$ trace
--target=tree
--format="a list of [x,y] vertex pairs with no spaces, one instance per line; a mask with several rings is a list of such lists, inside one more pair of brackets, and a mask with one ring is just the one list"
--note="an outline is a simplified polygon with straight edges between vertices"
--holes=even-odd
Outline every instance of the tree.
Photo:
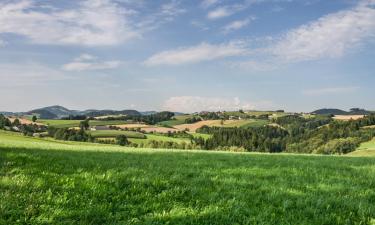
[[87,130],[88,129],[90,125],[89,124],[89,120],[86,119],[86,120],[80,122],[80,129],[83,130]]
[[129,142],[126,136],[124,135],[120,135],[116,137],[116,143],[121,146],[125,146],[125,145],[129,144]]
[[37,121],[37,117],[34,115],[33,114],[32,121],[35,123]]
[[22,125],[21,124],[18,118],[17,118],[12,122],[14,123],[11,125],[16,126]]

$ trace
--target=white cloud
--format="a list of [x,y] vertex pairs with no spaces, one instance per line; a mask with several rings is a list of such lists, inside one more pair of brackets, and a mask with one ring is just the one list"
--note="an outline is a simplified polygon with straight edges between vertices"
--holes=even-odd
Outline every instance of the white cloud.
[[175,97],[170,97],[164,104],[164,108],[168,110],[174,111],[189,112],[195,112],[207,110],[208,111],[232,110],[237,110],[241,108],[241,101],[237,98],[214,98],[194,96],[179,96]]
[[225,26],[223,29],[224,32],[226,33],[236,30],[240,29],[246,26],[253,20],[254,20],[253,16],[252,18],[248,18],[243,20],[239,20],[233,21]]
[[[207,17],[208,19],[213,20],[219,19],[221,18],[230,16],[236,13],[244,10],[254,4],[259,3],[266,1],[267,0],[246,0],[242,2],[244,3],[238,4],[232,4],[228,5],[220,6],[208,12]],[[282,1],[284,0],[279,0]]]
[[204,0],[201,2],[201,6],[204,8],[207,8],[217,4],[218,2],[219,4],[219,0]]
[[107,61],[105,62],[99,62],[101,63],[93,62],[74,62],[66,64],[63,67],[64,70],[69,71],[78,71],[95,70],[99,70],[112,69],[117,68],[120,64],[120,62],[118,61]]
[[306,90],[302,91],[302,94],[309,96],[318,96],[336,94],[341,94],[352,93],[360,89],[360,87],[355,86],[353,87],[339,87],[323,88]]
[[175,0],[174,0],[170,2],[162,5],[161,8],[161,14],[167,16],[171,16],[173,17],[184,13],[187,11],[184,9],[180,8],[180,2]]
[[106,61],[102,62],[96,61],[97,57],[93,56],[89,54],[83,54],[73,60],[73,62],[63,65],[63,70],[68,71],[78,71],[96,70],[100,70],[113,69],[119,67],[121,63],[120,61]]
[[167,3],[162,4],[161,6],[156,9],[156,12],[151,12],[147,11],[146,13],[138,15],[138,19],[134,22],[134,26],[135,26],[143,32],[141,33],[145,33],[145,32],[154,30],[167,23],[172,22],[174,21],[176,17],[180,15],[185,13],[186,11],[185,9],[181,7],[181,2],[177,0],[172,0]]
[[250,103],[252,102],[241,101],[238,97],[230,98],[205,97],[198,96],[178,96],[174,97],[171,97],[165,101],[164,106],[163,104],[163,109],[171,111],[180,112],[189,112],[212,111],[224,111],[244,109],[245,110],[249,110],[257,108],[272,107],[272,103],[268,101],[258,102]]
[[42,7],[32,0],[21,0],[10,3],[0,3],[0,33],[11,33],[27,37],[31,42],[40,44],[81,45],[93,46],[112,45],[122,43],[137,37],[141,34],[133,29],[128,18],[133,12],[120,7],[110,0],[87,0],[77,3],[78,7],[70,9],[60,10],[53,8]]
[[97,59],[97,57],[86,53],[85,53],[83,54],[82,54],[78,57],[73,60],[75,61],[88,61]]
[[246,49],[241,42],[232,42],[228,44],[214,45],[203,43],[196,46],[184,48],[180,48],[175,50],[170,50],[155,54],[145,61],[145,64],[150,66],[159,65],[177,65],[191,63],[195,63],[228,57],[234,56],[238,56],[246,54]]
[[270,53],[281,61],[286,62],[295,62],[320,59],[323,58],[334,58],[341,57],[350,50],[360,45],[367,40],[373,40],[375,36],[375,14],[374,1],[368,2],[362,2],[351,10],[345,10],[325,16],[315,21],[292,30],[288,32],[275,44],[269,47],[268,52]]
[[220,7],[218,8],[217,8],[211,11],[207,14],[207,18],[213,20],[229,16],[233,14],[234,12],[235,11],[228,9],[230,8],[224,7]]

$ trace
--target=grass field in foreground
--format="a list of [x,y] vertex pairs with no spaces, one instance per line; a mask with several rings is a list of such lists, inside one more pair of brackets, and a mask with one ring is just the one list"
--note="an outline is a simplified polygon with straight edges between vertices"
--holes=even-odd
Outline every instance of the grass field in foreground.
[[186,151],[173,151],[146,149],[133,149],[107,145],[66,142],[31,138],[0,131],[0,224],[300,224],[375,224],[375,158],[292,155],[282,155]]

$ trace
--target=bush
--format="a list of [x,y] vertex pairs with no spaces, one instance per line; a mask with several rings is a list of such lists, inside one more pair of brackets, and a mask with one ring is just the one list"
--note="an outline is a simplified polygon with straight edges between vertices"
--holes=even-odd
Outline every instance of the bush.
[[116,143],[121,146],[124,146],[129,144],[129,142],[126,136],[124,135],[120,135],[116,137]]

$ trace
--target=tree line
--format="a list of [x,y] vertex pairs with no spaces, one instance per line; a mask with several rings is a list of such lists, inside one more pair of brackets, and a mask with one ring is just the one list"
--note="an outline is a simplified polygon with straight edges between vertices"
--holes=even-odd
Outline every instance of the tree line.
[[212,127],[205,126],[197,130],[197,132],[209,134],[213,136],[206,140],[202,138],[194,138],[194,142],[200,145],[204,149],[212,150],[227,147],[236,147],[243,148],[247,151],[268,152],[283,152],[306,153],[337,154],[344,154],[353,151],[358,147],[360,143],[371,140],[375,135],[375,129],[364,129],[361,127],[375,125],[375,115],[373,114],[358,120],[342,121],[332,120],[331,116],[319,116],[312,118],[305,118],[295,115],[280,117],[272,121],[276,124],[262,127],[252,128],[234,128]]

